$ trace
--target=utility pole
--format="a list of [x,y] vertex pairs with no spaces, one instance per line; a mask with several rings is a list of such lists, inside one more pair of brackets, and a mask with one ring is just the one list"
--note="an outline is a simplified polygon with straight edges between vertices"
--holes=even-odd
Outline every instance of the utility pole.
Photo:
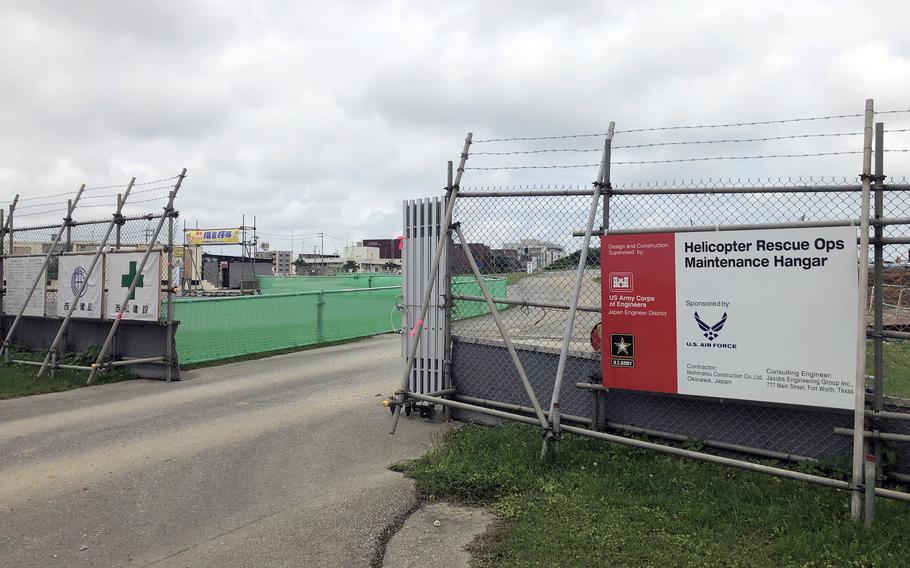
[[321,271],[323,275],[325,274],[325,270],[324,265],[325,265],[324,258],[324,233],[320,232],[320,237],[321,241],[320,246],[320,258],[322,267]]

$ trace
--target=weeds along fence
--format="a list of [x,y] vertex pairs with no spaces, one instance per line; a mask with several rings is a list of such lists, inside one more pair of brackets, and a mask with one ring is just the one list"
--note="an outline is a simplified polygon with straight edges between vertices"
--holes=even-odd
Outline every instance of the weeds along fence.
[[[347,274],[328,277],[308,276],[292,277],[260,276],[261,295],[241,297],[176,298],[173,315],[179,323],[176,335],[177,353],[182,364],[191,364],[219,360],[254,354],[342,341],[397,331],[402,328],[402,298],[401,277],[396,275]],[[475,317],[489,312],[486,307],[466,303],[457,309],[460,318]],[[506,297],[506,279],[490,277],[486,281],[496,298]]]
[[[910,129],[901,124],[910,111],[873,111],[871,102],[864,113],[771,121],[617,130],[591,134],[475,140],[470,134],[446,190],[447,210],[439,225],[451,251],[440,272],[509,279],[508,296],[497,309],[479,317],[450,322],[449,360],[434,362],[447,371],[444,390],[424,393],[403,382],[393,399],[393,433],[401,410],[410,405],[445,405],[464,418],[520,421],[542,428],[544,458],[558,457],[560,434],[568,432],[850,491],[853,519],[874,517],[874,496],[910,500],[904,489],[910,478],[910,350],[910,313],[907,308],[910,276],[910,185],[905,178],[884,176],[885,158],[903,170]],[[654,392],[645,388],[604,386],[603,358],[612,356],[611,319],[604,312],[600,236],[688,234],[692,232],[852,227],[857,241],[859,278],[851,277],[859,292],[858,335],[845,343],[825,345],[827,331],[795,337],[792,329],[812,327],[796,309],[780,319],[780,328],[759,339],[772,351],[779,340],[821,349],[855,351],[860,368],[850,376],[850,410],[784,400],[773,402]],[[470,291],[453,281],[450,300],[490,307],[474,280]],[[406,380],[415,361],[416,349],[404,354],[403,375]],[[693,179],[688,170],[695,166],[713,177]],[[800,178],[808,166],[827,175]],[[422,277],[433,281],[433,264],[427,263]],[[648,352],[650,358],[670,357],[669,352]],[[876,117],[899,122],[886,128]],[[669,181],[646,183],[647,177],[661,177]],[[537,183],[520,183],[532,174]],[[467,175],[477,184],[465,185]]]

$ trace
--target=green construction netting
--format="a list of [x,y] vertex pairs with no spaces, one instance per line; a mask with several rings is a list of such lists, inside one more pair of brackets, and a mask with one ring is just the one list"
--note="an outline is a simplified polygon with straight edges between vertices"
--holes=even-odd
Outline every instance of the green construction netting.
[[[489,313],[488,305],[484,302],[460,300],[453,300],[452,320],[461,320],[484,315]],[[452,293],[456,295],[471,296],[483,296],[479,285],[474,276],[460,276],[452,276]],[[495,299],[507,297],[507,282],[505,278],[486,276],[484,280],[491,296]],[[498,310],[507,309],[508,305],[497,304]]]
[[401,286],[402,280],[401,275],[358,273],[351,273],[332,276],[259,276],[260,291],[264,295],[330,290],[371,288],[391,286]]
[[[174,305],[174,318],[179,322],[175,339],[180,363],[189,364],[369,336],[397,330],[401,324],[401,313],[395,308],[401,301],[400,275],[372,275],[374,287],[369,288],[368,274],[359,279],[348,278],[336,282],[333,277],[312,277],[262,278],[272,290],[256,296],[204,298],[176,298]],[[480,316],[489,313],[486,303],[456,300],[453,304],[453,319],[461,319]],[[479,285],[469,276],[454,276],[453,289],[457,294],[481,296]],[[488,276],[485,280],[493,298],[506,297],[506,280]],[[366,285],[360,288],[330,289],[325,285],[348,284],[352,282]],[[377,278],[385,279],[398,278],[398,285],[376,287]],[[274,286],[290,286],[298,288],[297,292],[277,293]],[[309,286],[317,286],[316,290],[298,291]],[[508,306],[498,305],[501,310]]]
[[400,287],[385,287],[360,290],[316,292],[224,298],[194,298],[178,299],[174,305],[175,319],[179,321],[176,337],[177,352],[181,363],[187,364],[310,345],[368,336],[392,331],[394,326],[400,326],[400,316],[395,307],[399,300]]

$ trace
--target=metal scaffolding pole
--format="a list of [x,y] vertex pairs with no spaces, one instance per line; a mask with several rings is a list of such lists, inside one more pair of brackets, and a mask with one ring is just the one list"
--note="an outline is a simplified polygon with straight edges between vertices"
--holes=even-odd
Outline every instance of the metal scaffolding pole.
[[[421,305],[419,316],[415,321],[423,321],[426,317],[439,269],[440,260],[447,240],[459,187],[464,171],[473,134],[469,132],[466,137],[459,165],[454,182],[451,187],[450,197],[440,231],[440,236],[427,281],[427,285]],[[405,400],[405,394],[408,389],[409,379],[415,362],[418,345],[423,335],[423,325],[417,325],[415,331],[415,337],[410,347],[407,359],[404,366],[400,389],[396,392],[397,400],[393,410],[393,418],[390,433],[395,434],[400,416],[401,407]]]
[[872,174],[872,152],[874,109],[873,99],[867,99],[865,105],[865,114],[862,185],[860,239],[858,271],[858,298],[855,390],[854,397],[854,428],[851,485],[851,519],[855,522],[861,521],[863,506],[864,451],[864,440],[863,436],[865,416],[865,374],[866,352],[866,302],[868,286],[869,221]]
[[[554,436],[545,439],[541,455],[548,459],[559,459],[559,423],[561,390],[573,334],[575,321],[581,289],[583,284],[585,270],[587,265],[589,248],[597,211],[601,197],[601,191],[609,186],[609,166],[610,152],[615,123],[610,122],[604,146],[603,156],[597,178],[594,184],[594,191],[579,259],[574,288],[572,292],[562,345],[550,405],[550,418]],[[605,204],[603,215],[604,228],[608,222],[608,209]]]
[[173,211],[167,212],[168,222],[167,277],[166,318],[167,331],[166,338],[166,380],[170,383],[173,379],[173,344],[174,334],[173,321],[174,293],[176,289],[173,282],[174,268],[174,216]]
[[[881,221],[884,215],[884,193],[882,188],[884,181],[883,165],[884,149],[884,123],[880,122],[875,125],[875,169],[874,182],[875,186],[874,205],[874,270],[873,347],[874,409],[880,413],[883,409],[883,340],[882,336],[884,299],[883,276],[884,265],[882,240],[883,228]],[[865,524],[870,527],[874,520],[875,510],[874,492],[881,462],[881,441],[877,437],[872,440],[873,452],[866,456],[865,481]],[[878,418],[872,417],[873,431],[878,431]]]
[[85,292],[90,280],[99,260],[103,261],[103,254],[123,207],[126,202],[137,178],[133,177],[128,184],[122,199],[118,199],[117,209],[107,227],[105,234],[99,243],[98,247],[75,297],[64,318],[38,372],[37,377],[41,378],[53,358],[56,363],[60,343],[68,327],[79,300]]
[[[68,208],[67,216],[60,225],[46,255],[41,269],[35,279],[32,285],[23,305],[12,324],[3,342],[2,349],[5,361],[10,362],[10,347],[12,338],[17,327],[38,285],[46,276],[46,271],[51,258],[54,254],[67,227],[68,223],[67,219],[71,218],[74,211],[85,189],[85,184],[82,184],[77,192],[75,197]],[[12,230],[12,217],[8,221]],[[10,233],[10,238],[12,242],[12,233]],[[12,253],[12,243],[10,247]]]
[[[120,309],[116,315],[92,369],[86,384],[91,384],[110,349],[112,341],[122,320],[131,296],[132,296],[139,280],[138,276],[133,278],[129,287],[124,296]],[[136,274],[140,275],[143,271],[165,222],[173,212],[173,203],[186,175],[186,167],[181,172],[173,189],[169,194],[168,202],[164,209],[164,213],[159,217],[156,229],[146,248],[144,255],[136,270]],[[160,274],[155,276],[160,285]]]

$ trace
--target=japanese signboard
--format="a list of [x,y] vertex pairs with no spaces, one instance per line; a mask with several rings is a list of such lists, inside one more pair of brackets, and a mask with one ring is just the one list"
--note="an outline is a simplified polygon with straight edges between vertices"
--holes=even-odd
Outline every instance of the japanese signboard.
[[144,255],[143,251],[136,253],[112,253],[107,255],[107,283],[108,295],[106,312],[108,318],[116,318],[122,307],[122,302],[133,281],[136,280],[136,286],[126,303],[126,308],[122,317],[127,320],[157,321],[159,316],[161,280],[160,270],[161,256],[160,252],[153,252],[149,257],[144,268],[140,273],[138,268]]
[[[26,306],[23,314],[29,316],[45,316],[46,270],[42,272],[42,268],[45,258],[40,256],[25,256],[23,257],[10,257],[4,260],[4,274],[6,282],[6,288],[4,298],[4,313],[16,315]],[[39,274],[43,274],[32,296],[28,298],[29,292]]]
[[852,409],[855,378],[858,296],[856,229],[851,227],[743,231],[612,235],[602,237],[603,386],[623,389]]
[[241,241],[241,229],[198,229],[196,230],[186,230],[185,235],[186,243],[190,245],[210,245],[239,244]]
[[75,303],[73,317],[90,318],[101,318],[102,314],[103,272],[101,261],[89,275],[88,271],[95,255],[65,255],[59,257],[58,272],[57,315],[64,318]]

